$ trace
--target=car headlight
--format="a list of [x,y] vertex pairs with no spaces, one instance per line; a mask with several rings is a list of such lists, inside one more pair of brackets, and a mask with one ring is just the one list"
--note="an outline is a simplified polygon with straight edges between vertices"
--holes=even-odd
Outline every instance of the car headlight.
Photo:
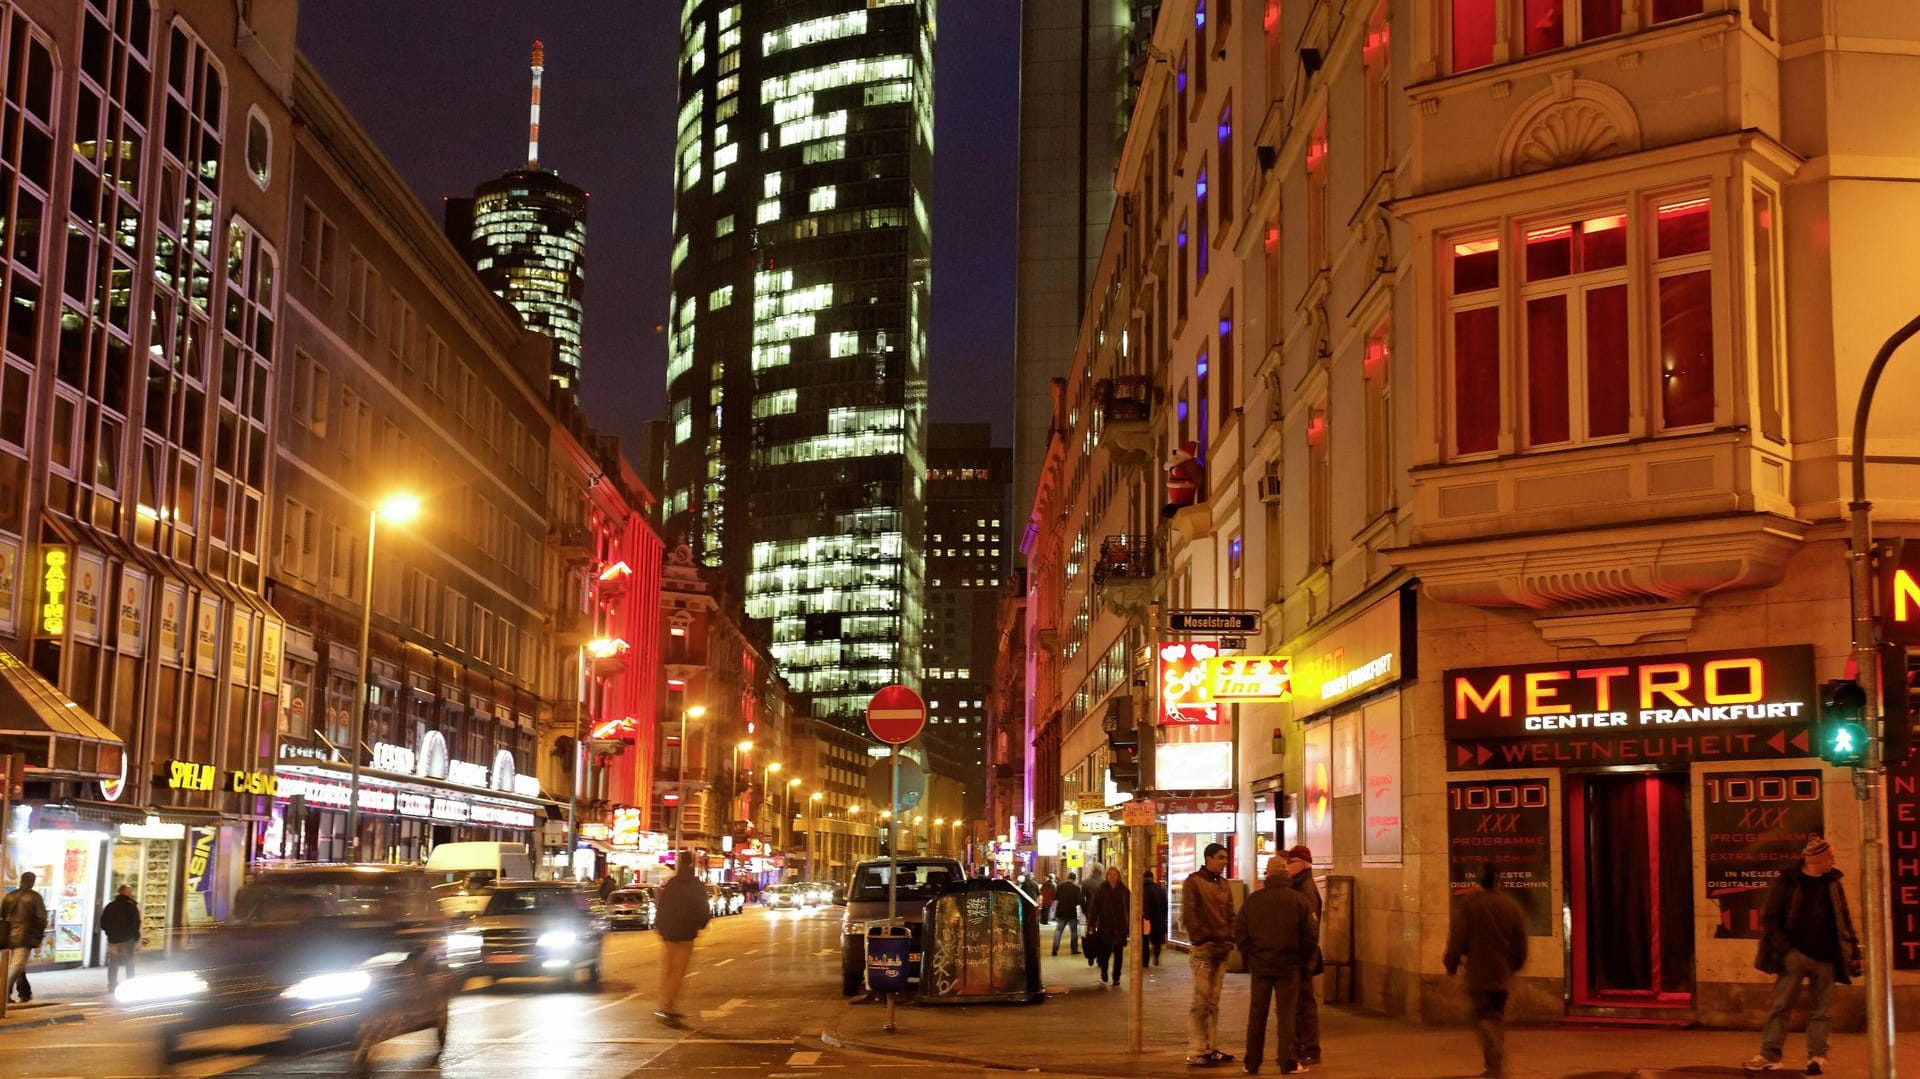
[[313,975],[301,980],[282,992],[282,996],[290,999],[312,1001],[349,999],[362,995],[371,985],[372,977],[366,970],[354,970]]
[[207,983],[194,971],[176,971],[134,977],[121,982],[114,991],[115,999],[124,1004],[146,1004],[185,999],[207,991]]
[[447,948],[450,953],[466,954],[480,951],[483,945],[483,939],[481,935],[476,933],[458,932],[449,935],[447,939]]
[[537,940],[537,946],[544,949],[559,950],[569,949],[577,942],[577,936],[573,931],[555,930],[541,934]]

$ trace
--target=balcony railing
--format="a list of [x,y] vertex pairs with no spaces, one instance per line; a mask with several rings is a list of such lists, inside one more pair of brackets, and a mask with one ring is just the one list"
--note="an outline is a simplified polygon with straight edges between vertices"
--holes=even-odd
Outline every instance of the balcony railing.
[[1118,456],[1137,462],[1151,460],[1155,443],[1152,428],[1154,389],[1145,375],[1125,375],[1101,381],[1096,388],[1101,418],[1100,440],[1102,446]]
[[1094,582],[1102,603],[1115,612],[1131,617],[1141,616],[1152,597],[1155,572],[1153,537],[1143,534],[1119,534],[1106,536],[1099,546],[1099,555],[1094,567]]
[[577,524],[556,524],[549,529],[548,539],[562,555],[571,555],[584,558],[592,555],[594,545],[592,533],[586,526]]

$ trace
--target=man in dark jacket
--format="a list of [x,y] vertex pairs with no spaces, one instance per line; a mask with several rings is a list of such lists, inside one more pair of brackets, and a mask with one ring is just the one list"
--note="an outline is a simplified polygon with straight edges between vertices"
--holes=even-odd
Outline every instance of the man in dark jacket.
[[1516,900],[1499,888],[1496,866],[1489,862],[1482,870],[1479,889],[1457,900],[1443,963],[1449,976],[1457,972],[1464,958],[1466,969],[1466,988],[1473,1005],[1475,1028],[1482,1048],[1486,1077],[1505,1076],[1504,1014],[1513,974],[1524,966],[1528,944],[1524,912]]
[[1234,918],[1231,889],[1224,876],[1229,858],[1226,846],[1213,842],[1204,848],[1201,867],[1182,882],[1183,927],[1190,945],[1189,959],[1193,982],[1188,1027],[1189,1046],[1186,1060],[1189,1065],[1203,1066],[1230,1061],[1234,1058],[1217,1047],[1218,1005],[1226,968],[1232,949]]
[[122,973],[130,977],[134,975],[134,960],[142,928],[140,911],[133,899],[131,886],[121,885],[115,898],[103,907],[98,918],[98,924],[107,941],[107,971],[108,993],[113,992]]
[[[1299,1062],[1305,1066],[1321,1062],[1320,1028],[1318,1006],[1313,980],[1325,968],[1318,944],[1302,972],[1298,1003],[1296,1030],[1296,1052]],[[1307,845],[1296,845],[1286,853],[1290,885],[1308,902],[1317,926],[1322,914],[1322,898],[1313,874],[1312,853]]]
[[1065,881],[1058,886],[1055,898],[1055,934],[1053,940],[1052,955],[1057,956],[1062,932],[1070,933],[1070,954],[1078,955],[1080,951],[1080,916],[1085,899],[1076,874],[1069,871]]
[[606,903],[611,895],[618,887],[611,868],[603,876],[598,884],[597,893],[602,904]]
[[1247,1025],[1245,1071],[1255,1075],[1261,1066],[1269,1009],[1277,1019],[1276,1040],[1283,1075],[1307,1070],[1295,1058],[1296,1047],[1297,996],[1305,967],[1317,949],[1318,924],[1304,896],[1293,888],[1284,855],[1270,859],[1264,888],[1249,896],[1235,920],[1233,939],[1245,957],[1251,977],[1251,994]]
[[35,888],[37,877],[33,872],[22,872],[18,889],[0,899],[0,931],[5,937],[0,942],[9,951],[8,985],[3,989],[22,1003],[32,1000],[32,990],[25,973],[29,954],[41,945],[46,932],[48,919],[44,901]]
[[1761,1052],[1743,1065],[1747,1071],[1777,1070],[1781,1067],[1786,1015],[1800,980],[1808,981],[1809,1017],[1806,1026],[1808,1057],[1804,1075],[1823,1075],[1829,1035],[1828,1011],[1835,983],[1848,983],[1863,971],[1862,953],[1830,844],[1821,835],[1811,835],[1799,864],[1784,871],[1771,887],[1762,916],[1763,937],[1756,958],[1756,968],[1776,976],[1770,1011],[1764,1024]]
[[659,993],[655,1016],[670,1026],[679,1026],[685,1017],[677,1010],[677,1000],[689,963],[695,939],[711,918],[711,909],[706,887],[694,874],[691,851],[676,853],[676,869],[673,877],[659,889],[656,898],[656,931],[660,938],[662,950]]
[[1145,924],[1142,943],[1147,950],[1142,952],[1142,966],[1159,966],[1168,928],[1168,894],[1165,885],[1155,879],[1153,869],[1143,870],[1142,900]]

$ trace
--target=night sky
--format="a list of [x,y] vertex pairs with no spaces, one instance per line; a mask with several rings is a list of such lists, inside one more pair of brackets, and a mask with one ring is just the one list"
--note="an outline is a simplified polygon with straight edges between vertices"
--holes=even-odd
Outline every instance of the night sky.
[[[477,182],[524,163],[531,42],[545,41],[541,163],[590,191],[585,328],[585,403],[595,425],[632,443],[645,420],[664,416],[666,338],[661,329],[668,305],[678,3],[667,0],[577,0],[543,3],[465,0],[450,5],[414,0],[308,0],[302,6],[299,45],[439,221],[443,196],[469,194]],[[932,419],[991,421],[1003,444],[1011,435],[1019,20],[1017,0],[950,0],[942,5],[937,48],[932,323],[930,331]]]

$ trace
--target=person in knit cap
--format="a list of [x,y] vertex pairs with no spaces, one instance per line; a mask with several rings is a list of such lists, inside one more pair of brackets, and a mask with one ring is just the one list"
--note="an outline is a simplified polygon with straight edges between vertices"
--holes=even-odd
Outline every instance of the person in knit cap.
[[1755,968],[1776,978],[1759,1054],[1744,1063],[1746,1071],[1769,1071],[1781,1069],[1787,1014],[1800,980],[1808,982],[1809,1014],[1806,1029],[1808,1058],[1803,1072],[1807,1075],[1824,1075],[1829,1033],[1828,1011],[1835,983],[1847,983],[1863,973],[1862,953],[1831,846],[1822,835],[1810,835],[1798,863],[1784,870],[1772,885],[1762,915],[1762,936],[1755,959]]

